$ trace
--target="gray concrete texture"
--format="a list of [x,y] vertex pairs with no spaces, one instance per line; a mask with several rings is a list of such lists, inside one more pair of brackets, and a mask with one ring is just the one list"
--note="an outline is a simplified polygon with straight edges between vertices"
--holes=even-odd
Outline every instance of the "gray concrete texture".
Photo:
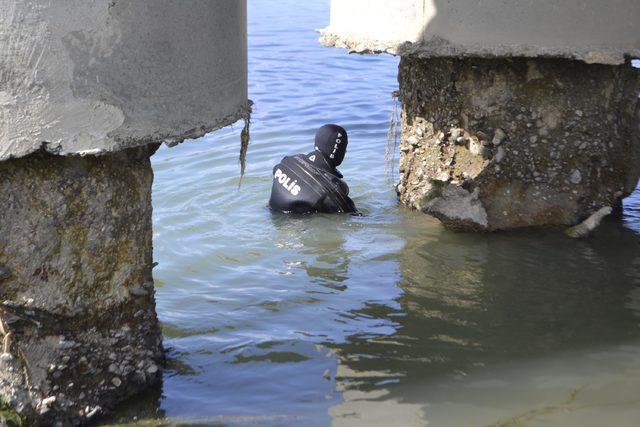
[[640,3],[636,0],[547,0],[543,1],[515,0],[331,0],[331,24],[321,32],[321,43],[330,46],[344,47],[359,53],[372,53],[385,52],[402,55],[409,54],[427,57],[445,56],[450,57],[476,56],[483,57],[556,57],[582,60],[588,63],[619,64],[624,62],[625,56],[640,57]]
[[428,58],[402,57],[399,69],[399,98],[402,104],[402,125],[399,196],[404,204],[437,217],[451,230],[491,231],[533,226],[560,225],[575,225],[605,208],[617,207],[637,187],[640,170],[640,72],[627,64],[618,66],[591,64],[565,59],[544,59]]
[[[132,148],[99,156],[56,156],[46,152],[0,162],[0,193],[4,196],[0,213],[0,336],[2,343],[0,354],[0,409],[8,408],[26,421],[24,425],[47,426],[72,426],[91,422],[128,398],[160,384],[163,358],[161,329],[156,315],[152,267],[152,216],[151,191],[153,176],[150,159],[157,145]],[[0,426],[6,425],[0,411]]]
[[246,0],[138,0],[134,1],[82,0],[0,0],[0,160],[25,156],[40,149],[59,155],[98,154],[151,143],[165,142],[171,144],[199,136],[243,118],[247,111]]

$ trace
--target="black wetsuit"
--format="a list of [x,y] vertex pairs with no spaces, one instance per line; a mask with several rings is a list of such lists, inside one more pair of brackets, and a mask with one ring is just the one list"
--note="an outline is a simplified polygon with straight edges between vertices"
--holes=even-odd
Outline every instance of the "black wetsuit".
[[319,128],[315,137],[315,151],[306,155],[300,154],[289,157],[284,157],[280,163],[274,167],[272,191],[269,206],[276,211],[294,213],[357,213],[354,202],[348,197],[349,189],[347,185],[342,179],[342,174],[335,168],[342,163],[345,156],[348,142],[347,132],[340,125],[328,124]]
[[293,156],[284,157],[280,163],[274,167],[272,190],[269,205],[275,211],[291,213],[353,213],[357,212],[354,202],[348,197],[349,189],[347,185],[342,179],[342,174],[332,166],[322,153],[315,151],[307,155],[300,154]]

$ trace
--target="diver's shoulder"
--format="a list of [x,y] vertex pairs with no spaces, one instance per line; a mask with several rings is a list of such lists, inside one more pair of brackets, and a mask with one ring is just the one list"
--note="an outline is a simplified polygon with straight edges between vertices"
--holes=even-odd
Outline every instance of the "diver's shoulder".
[[281,159],[280,163],[287,161],[294,160],[292,159],[300,158],[304,159],[306,157],[305,155],[300,153],[301,154],[297,154],[285,156]]

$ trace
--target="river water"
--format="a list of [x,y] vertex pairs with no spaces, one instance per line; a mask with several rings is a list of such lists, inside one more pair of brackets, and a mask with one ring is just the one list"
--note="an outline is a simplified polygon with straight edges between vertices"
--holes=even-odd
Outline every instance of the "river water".
[[[154,250],[158,308],[170,361],[161,395],[148,396],[117,414],[120,422],[158,418],[168,425],[388,426],[446,426],[527,425],[563,426],[638,425],[640,413],[640,194],[627,199],[623,220],[610,219],[590,238],[578,241],[565,238],[560,230],[540,230],[482,235],[448,233],[433,219],[398,207],[391,179],[385,175],[386,135],[393,106],[392,91],[396,89],[397,58],[389,56],[358,56],[320,46],[314,29],[328,24],[328,1],[285,1],[249,0],[249,42],[250,96],[255,102],[247,171],[240,190],[238,158],[241,123],[172,149],[162,148],[154,157]],[[311,151],[314,130],[328,121],[343,125],[350,134],[349,150],[342,168],[363,217],[319,215],[302,219],[273,216],[267,208],[273,166],[286,154]]]

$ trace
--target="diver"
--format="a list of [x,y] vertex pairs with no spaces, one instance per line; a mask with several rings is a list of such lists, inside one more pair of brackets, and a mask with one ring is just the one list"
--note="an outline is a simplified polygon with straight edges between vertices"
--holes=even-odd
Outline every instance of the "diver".
[[319,128],[315,137],[315,150],[307,155],[301,154],[285,157],[273,168],[273,180],[272,189],[269,205],[272,210],[281,212],[298,214],[313,213],[358,213],[355,205],[349,196],[349,189],[347,185],[342,179],[343,175],[335,168],[343,162],[346,151],[348,140],[347,133],[344,128],[330,123]]

